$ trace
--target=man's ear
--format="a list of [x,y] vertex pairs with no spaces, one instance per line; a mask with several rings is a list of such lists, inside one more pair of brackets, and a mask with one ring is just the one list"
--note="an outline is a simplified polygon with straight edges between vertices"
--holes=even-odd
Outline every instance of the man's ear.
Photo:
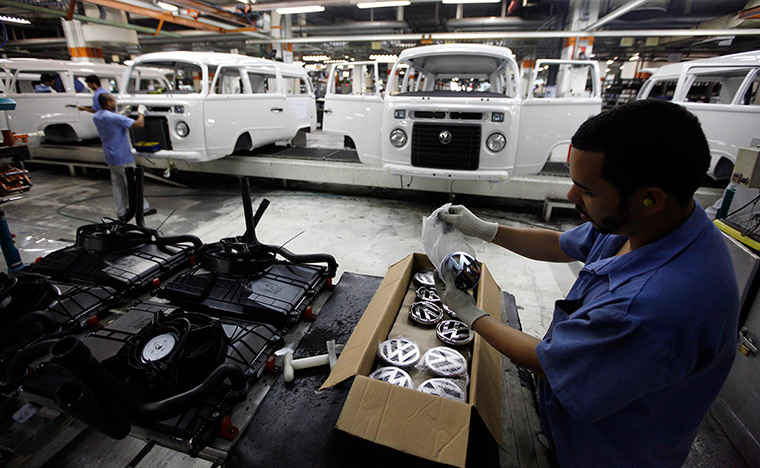
[[635,197],[635,203],[638,203],[641,208],[643,214],[654,214],[664,209],[667,199],[667,195],[660,187],[648,187],[637,191]]

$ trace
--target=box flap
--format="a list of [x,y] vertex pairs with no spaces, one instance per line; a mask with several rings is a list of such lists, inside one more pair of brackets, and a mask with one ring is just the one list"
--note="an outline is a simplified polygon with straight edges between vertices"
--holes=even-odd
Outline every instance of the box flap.
[[[500,445],[503,443],[501,423],[502,397],[501,354],[478,335],[476,335],[472,354],[478,358],[473,360],[473,365],[471,371],[470,401],[476,409],[494,438]],[[498,320],[501,320],[501,291],[486,266],[482,265],[481,279],[479,284],[477,302],[478,307]]]
[[405,388],[359,375],[353,383],[336,425],[338,429],[367,440],[433,461],[461,467],[465,466],[471,414],[471,405]]
[[374,296],[371,300],[341,353],[334,367],[323,385],[322,389],[331,387],[358,373],[368,374],[376,356],[377,348],[380,341],[384,340],[397,313],[403,300],[410,277],[415,254],[411,254],[390,267]]

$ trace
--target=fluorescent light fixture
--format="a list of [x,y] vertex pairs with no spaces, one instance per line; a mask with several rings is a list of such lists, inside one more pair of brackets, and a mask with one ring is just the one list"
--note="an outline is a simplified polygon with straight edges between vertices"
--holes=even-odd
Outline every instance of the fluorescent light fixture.
[[443,5],[444,4],[468,4],[489,3],[499,3],[502,1],[500,0],[442,0]]
[[300,58],[304,61],[325,61],[330,60],[330,57],[326,55],[306,55],[308,56],[303,56]]
[[32,23],[28,20],[23,18],[17,17],[12,16],[0,15],[0,21],[13,23],[24,24],[30,24]]
[[283,15],[290,14],[321,12],[325,11],[325,7],[320,5],[311,5],[309,6],[304,6],[281,8],[277,8],[275,11],[279,14]]
[[177,6],[163,2],[159,1],[155,5],[167,11],[175,12],[179,10]]
[[357,3],[356,6],[361,9],[378,8],[385,7],[408,6],[411,2],[407,0],[392,0],[390,1],[367,2],[365,3]]
[[369,60],[373,60],[378,62],[381,63],[394,63],[399,60],[397,55],[387,54],[373,54],[369,56]]

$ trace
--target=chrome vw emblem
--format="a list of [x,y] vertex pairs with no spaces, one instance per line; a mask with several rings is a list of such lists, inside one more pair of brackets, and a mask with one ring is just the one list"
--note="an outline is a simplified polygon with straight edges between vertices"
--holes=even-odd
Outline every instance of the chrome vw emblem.
[[439,134],[438,138],[440,143],[445,145],[449,144],[452,140],[453,136],[448,130],[444,130],[439,133]]

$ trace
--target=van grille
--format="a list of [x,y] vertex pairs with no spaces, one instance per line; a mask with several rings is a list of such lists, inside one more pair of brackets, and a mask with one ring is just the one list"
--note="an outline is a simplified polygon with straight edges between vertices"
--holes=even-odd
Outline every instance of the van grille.
[[[416,167],[423,167],[458,170],[478,170],[479,162],[481,135],[481,129],[479,125],[463,125],[414,123],[412,134],[412,165]],[[441,143],[440,136],[443,131],[451,132],[451,141],[447,144]]]
[[133,146],[140,142],[158,142],[162,150],[172,150],[171,140],[169,134],[168,125],[166,117],[149,116],[145,118],[145,126],[142,128],[130,128],[131,141]]
[[449,118],[455,120],[483,120],[483,113],[479,112],[449,112]]
[[446,113],[443,111],[414,111],[414,117],[420,119],[443,119],[446,117]]

